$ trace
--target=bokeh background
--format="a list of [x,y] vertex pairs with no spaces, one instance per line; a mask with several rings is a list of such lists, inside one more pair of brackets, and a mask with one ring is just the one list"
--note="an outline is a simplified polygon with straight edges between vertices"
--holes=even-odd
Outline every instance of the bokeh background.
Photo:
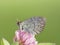
[[42,42],[46,42],[57,43],[55,44],[60,45],[59,41],[60,43],[60,1],[58,0],[0,0],[0,41],[2,37],[3,39],[3,37],[7,39],[10,43],[12,43],[14,35],[15,32],[18,28],[16,24],[17,20],[18,19],[22,21],[23,21],[31,17],[36,16],[41,16],[46,17],[46,25],[44,31],[37,35],[36,38],[40,44],[41,41]]

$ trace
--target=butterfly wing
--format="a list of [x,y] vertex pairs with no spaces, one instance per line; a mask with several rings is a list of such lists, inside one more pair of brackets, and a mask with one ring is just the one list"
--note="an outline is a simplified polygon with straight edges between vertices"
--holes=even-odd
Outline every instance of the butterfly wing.
[[33,17],[29,19],[24,21],[25,22],[20,23],[20,30],[24,30],[32,34],[36,34],[40,33],[43,29],[45,25],[45,18],[41,17]]

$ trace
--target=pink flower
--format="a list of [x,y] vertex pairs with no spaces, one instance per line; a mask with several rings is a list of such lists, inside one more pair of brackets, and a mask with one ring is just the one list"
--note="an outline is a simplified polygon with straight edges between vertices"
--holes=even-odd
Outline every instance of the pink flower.
[[29,34],[31,33],[26,32],[23,30],[18,30],[15,32],[15,36],[14,40],[19,42],[20,45],[37,45],[37,42],[35,38],[35,35]]

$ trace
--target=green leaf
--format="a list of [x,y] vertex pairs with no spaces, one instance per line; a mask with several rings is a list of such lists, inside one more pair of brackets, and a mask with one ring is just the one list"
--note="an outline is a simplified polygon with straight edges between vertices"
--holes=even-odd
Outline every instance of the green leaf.
[[1,41],[1,45],[4,45],[2,39]]
[[1,45],[10,45],[10,44],[6,39],[2,38]]
[[18,42],[13,42],[12,45],[19,45]]
[[57,45],[54,43],[40,43],[37,45]]

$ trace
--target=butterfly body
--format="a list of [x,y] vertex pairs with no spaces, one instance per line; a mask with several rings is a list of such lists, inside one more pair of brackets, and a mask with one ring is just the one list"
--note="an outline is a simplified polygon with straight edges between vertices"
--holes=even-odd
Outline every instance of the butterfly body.
[[43,29],[45,25],[45,18],[41,17],[33,17],[29,19],[24,21],[19,24],[20,28],[20,30],[24,30],[32,34],[36,34],[40,33]]

